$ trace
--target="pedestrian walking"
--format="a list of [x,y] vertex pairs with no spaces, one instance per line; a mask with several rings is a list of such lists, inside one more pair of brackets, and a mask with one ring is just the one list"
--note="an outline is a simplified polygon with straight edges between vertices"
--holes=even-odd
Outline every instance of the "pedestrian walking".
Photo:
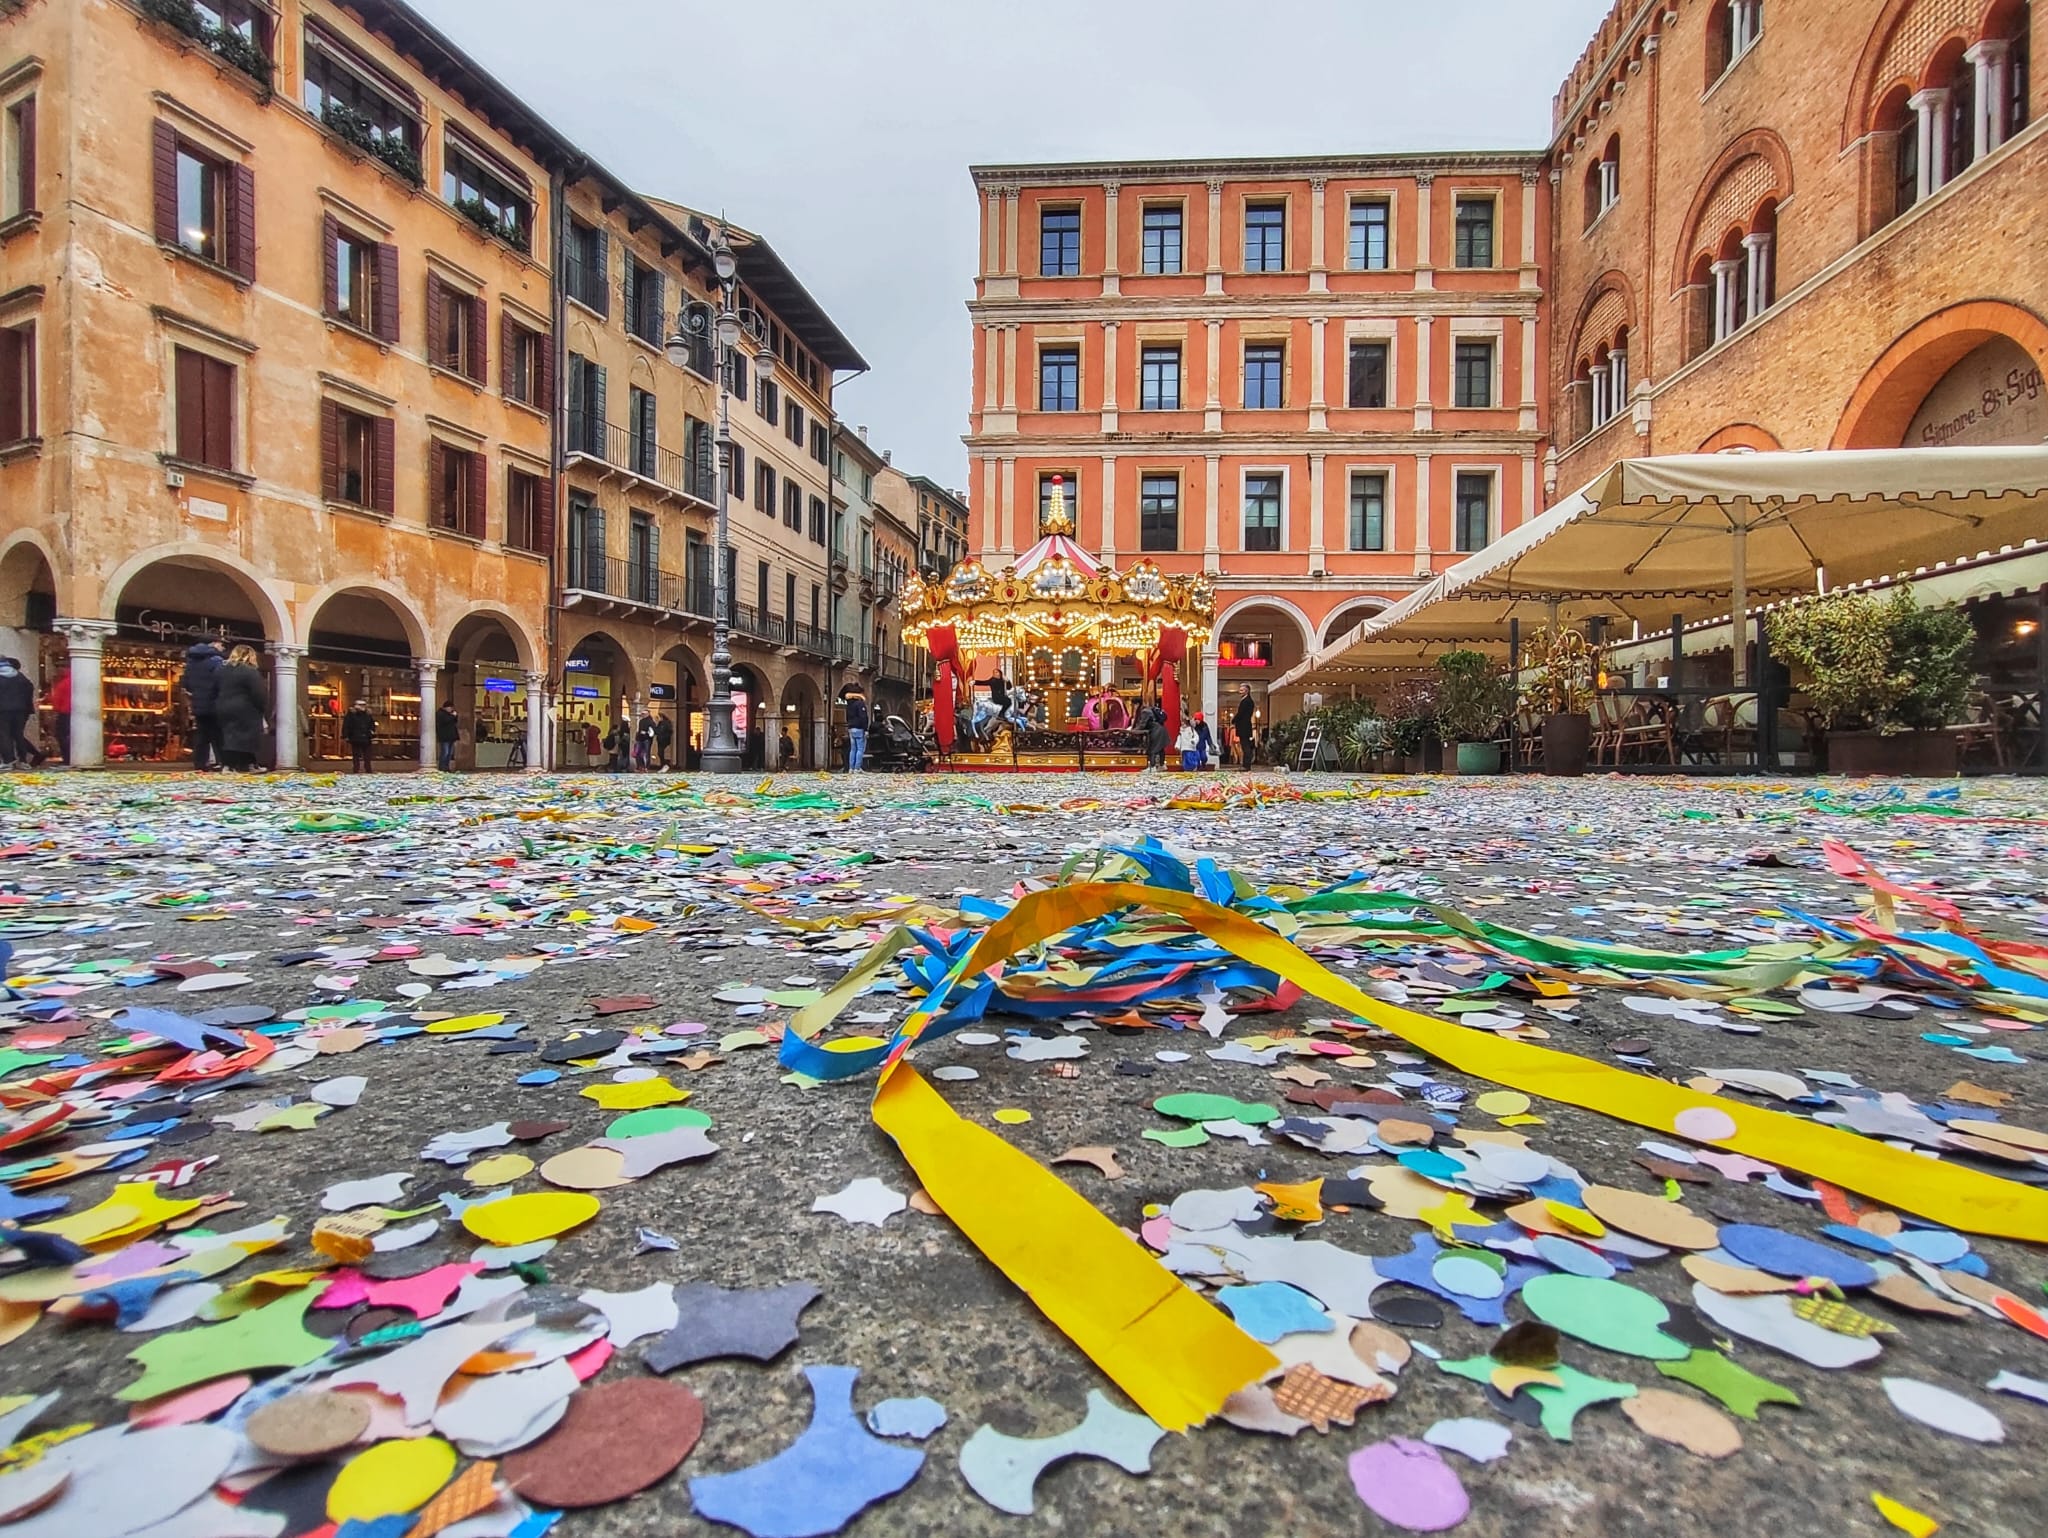
[[16,658],[0,656],[0,767],[15,767],[23,763],[39,767],[44,760],[43,752],[26,736],[26,730],[35,713],[35,689]]
[[801,767],[795,764],[796,746],[786,725],[780,730],[778,740],[778,768]]
[[1163,770],[1169,746],[1168,720],[1164,710],[1155,696],[1144,708],[1143,726],[1145,731],[1148,762],[1150,768]]
[[1201,763],[1200,739],[1193,721],[1189,721],[1183,725],[1175,744],[1180,756],[1180,768],[1186,772],[1191,772],[1199,768]]
[[1241,686],[1241,692],[1233,711],[1232,724],[1242,768],[1248,771],[1253,767],[1255,744],[1255,726],[1256,708],[1249,685]]
[[634,769],[638,772],[646,772],[651,769],[656,733],[653,719],[650,713],[643,712],[635,725],[632,752]]
[[270,692],[261,670],[259,654],[247,644],[238,644],[231,650],[216,674],[214,695],[215,735],[222,767],[234,772],[254,772],[263,753],[271,708]]
[[341,737],[350,747],[352,759],[352,773],[371,773],[375,718],[361,701],[356,701],[344,714],[341,721]]
[[452,701],[443,701],[436,710],[434,722],[437,753],[437,768],[443,772],[451,772],[454,768],[455,755],[460,733],[460,719]]
[[655,754],[657,767],[665,772],[671,767],[670,753],[674,735],[674,723],[664,714],[657,714],[654,722],[655,740]]
[[632,747],[632,729],[626,715],[622,713],[605,738],[604,745],[609,754],[608,767],[610,773],[629,773]]
[[866,698],[857,687],[845,697],[844,706],[848,742],[847,765],[849,773],[862,772],[865,747],[869,724],[869,712]]
[[47,702],[52,714],[52,731],[58,745],[60,761],[68,765],[70,760],[71,723],[70,719],[73,699],[70,666],[65,663],[49,686]]
[[1209,726],[1202,712],[1196,712],[1193,717],[1193,726],[1196,732],[1199,755],[1199,767],[1208,768],[1216,754],[1216,745]]
[[224,767],[222,732],[217,713],[218,693],[221,673],[225,664],[221,649],[212,640],[201,640],[188,649],[180,686],[188,698],[192,722],[193,769],[201,771]]

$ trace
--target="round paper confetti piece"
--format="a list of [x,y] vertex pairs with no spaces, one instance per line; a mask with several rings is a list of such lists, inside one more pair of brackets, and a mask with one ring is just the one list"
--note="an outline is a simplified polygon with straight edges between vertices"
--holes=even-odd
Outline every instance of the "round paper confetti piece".
[[510,1184],[534,1170],[533,1160],[519,1154],[503,1154],[484,1159],[468,1167],[465,1173],[470,1184],[482,1186],[494,1186]]
[[437,1437],[382,1442],[360,1453],[343,1467],[328,1492],[326,1511],[330,1519],[338,1523],[353,1521],[372,1522],[382,1517],[414,1511],[431,1499],[451,1478],[458,1460],[454,1447]]
[[274,1457],[291,1459],[310,1458],[337,1451],[357,1441],[371,1425],[372,1403],[365,1395],[323,1391],[293,1393],[264,1405],[249,1417],[244,1434],[257,1449]]
[[998,1122],[1008,1125],[1026,1124],[1032,1120],[1032,1114],[1027,1110],[1019,1108],[1003,1108],[994,1112],[994,1117]]
[[518,1078],[517,1083],[522,1086],[537,1087],[556,1083],[561,1077],[560,1071],[544,1069],[530,1072]]
[[546,1161],[540,1168],[541,1178],[551,1184],[580,1191],[609,1189],[631,1183],[623,1173],[625,1158],[623,1153],[617,1150],[584,1146],[569,1150]]
[[1677,1203],[1658,1196],[1593,1184],[1580,1193],[1584,1207],[1610,1227],[1664,1247],[1689,1250],[1710,1250],[1718,1244],[1718,1226]]
[[1355,1491],[1366,1506],[1390,1525],[1416,1532],[1441,1532],[1459,1525],[1469,1513],[1469,1499],[1459,1478],[1433,1446],[1406,1438],[1395,1438],[1366,1446],[1350,1456],[1348,1467]]
[[545,1192],[514,1195],[467,1208],[462,1217],[463,1226],[475,1237],[495,1246],[510,1247],[557,1236],[596,1217],[601,1207],[596,1198],[581,1194]]
[[1980,1443],[1999,1443],[2005,1441],[2005,1429],[2002,1422],[1993,1412],[1957,1393],[1923,1381],[1900,1377],[1887,1377],[1881,1380],[1885,1393],[1901,1414],[1933,1429]]
[[624,1083],[605,1083],[590,1085],[580,1091],[581,1095],[610,1110],[634,1110],[678,1102],[688,1097],[688,1092],[680,1089],[660,1077]]
[[1556,1235],[1540,1235],[1534,1240],[1537,1257],[1558,1270],[1571,1275],[1607,1280],[1615,1275],[1614,1267],[1600,1254],[1589,1247]]
[[1646,1435],[1677,1445],[1699,1456],[1712,1459],[1727,1458],[1742,1448],[1742,1434],[1732,1419],[1717,1408],[1694,1398],[1665,1389],[1645,1388],[1621,1403],[1622,1412]]
[[1503,1277],[1482,1261],[1468,1256],[1451,1255],[1438,1259],[1432,1268],[1432,1277],[1437,1284],[1462,1297],[1485,1300],[1499,1297],[1506,1287]]
[[1476,1109],[1485,1114],[1497,1117],[1519,1115],[1529,1110],[1531,1102],[1527,1096],[1517,1091],[1497,1090],[1480,1095],[1475,1103]]
[[701,1435],[704,1419],[703,1403],[686,1386],[656,1378],[618,1379],[574,1393],[562,1421],[542,1439],[504,1458],[499,1473],[508,1487],[531,1505],[556,1508],[597,1506],[621,1500],[662,1480],[685,1459]]
[[659,1134],[685,1127],[712,1128],[714,1120],[705,1112],[681,1106],[661,1106],[627,1113],[612,1120],[606,1127],[604,1135],[610,1141]]
[[1673,1125],[1678,1134],[1698,1142],[1714,1143],[1732,1138],[1738,1130],[1735,1121],[1725,1112],[1713,1107],[1690,1107],[1676,1115]]

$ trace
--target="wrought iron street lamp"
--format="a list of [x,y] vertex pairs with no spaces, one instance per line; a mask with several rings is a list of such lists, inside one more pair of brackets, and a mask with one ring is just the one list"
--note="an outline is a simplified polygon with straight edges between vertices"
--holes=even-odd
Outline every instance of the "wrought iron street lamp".
[[711,773],[732,774],[742,770],[742,746],[734,732],[730,642],[732,607],[728,504],[733,443],[730,421],[732,373],[728,360],[744,339],[752,344],[755,375],[762,384],[772,383],[775,359],[767,340],[767,324],[760,314],[739,304],[736,260],[723,225],[710,236],[709,247],[719,288],[718,303],[695,299],[684,303],[677,317],[677,331],[665,343],[666,356],[678,367],[689,367],[700,346],[711,347],[718,394],[715,484],[714,627],[702,768]]

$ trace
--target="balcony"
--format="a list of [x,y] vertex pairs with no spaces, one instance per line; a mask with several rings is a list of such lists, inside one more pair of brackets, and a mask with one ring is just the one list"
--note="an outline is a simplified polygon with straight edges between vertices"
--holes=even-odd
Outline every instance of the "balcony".
[[708,621],[713,617],[714,596],[709,578],[700,578],[618,558],[572,551],[564,573],[564,589],[571,606],[594,606],[610,612],[650,610],[687,620]]
[[636,439],[625,427],[604,421],[593,414],[573,412],[565,416],[566,452],[571,462],[579,458],[597,462],[608,470],[632,477],[647,487],[695,502],[708,510],[715,510],[715,473],[710,465],[696,463],[673,450]]

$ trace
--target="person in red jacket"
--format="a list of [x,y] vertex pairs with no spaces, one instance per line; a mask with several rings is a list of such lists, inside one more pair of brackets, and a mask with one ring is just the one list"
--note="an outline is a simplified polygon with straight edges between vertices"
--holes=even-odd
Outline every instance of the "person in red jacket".
[[70,758],[72,691],[72,681],[70,669],[67,663],[60,670],[48,688],[47,703],[53,714],[52,725],[61,761],[68,765]]

